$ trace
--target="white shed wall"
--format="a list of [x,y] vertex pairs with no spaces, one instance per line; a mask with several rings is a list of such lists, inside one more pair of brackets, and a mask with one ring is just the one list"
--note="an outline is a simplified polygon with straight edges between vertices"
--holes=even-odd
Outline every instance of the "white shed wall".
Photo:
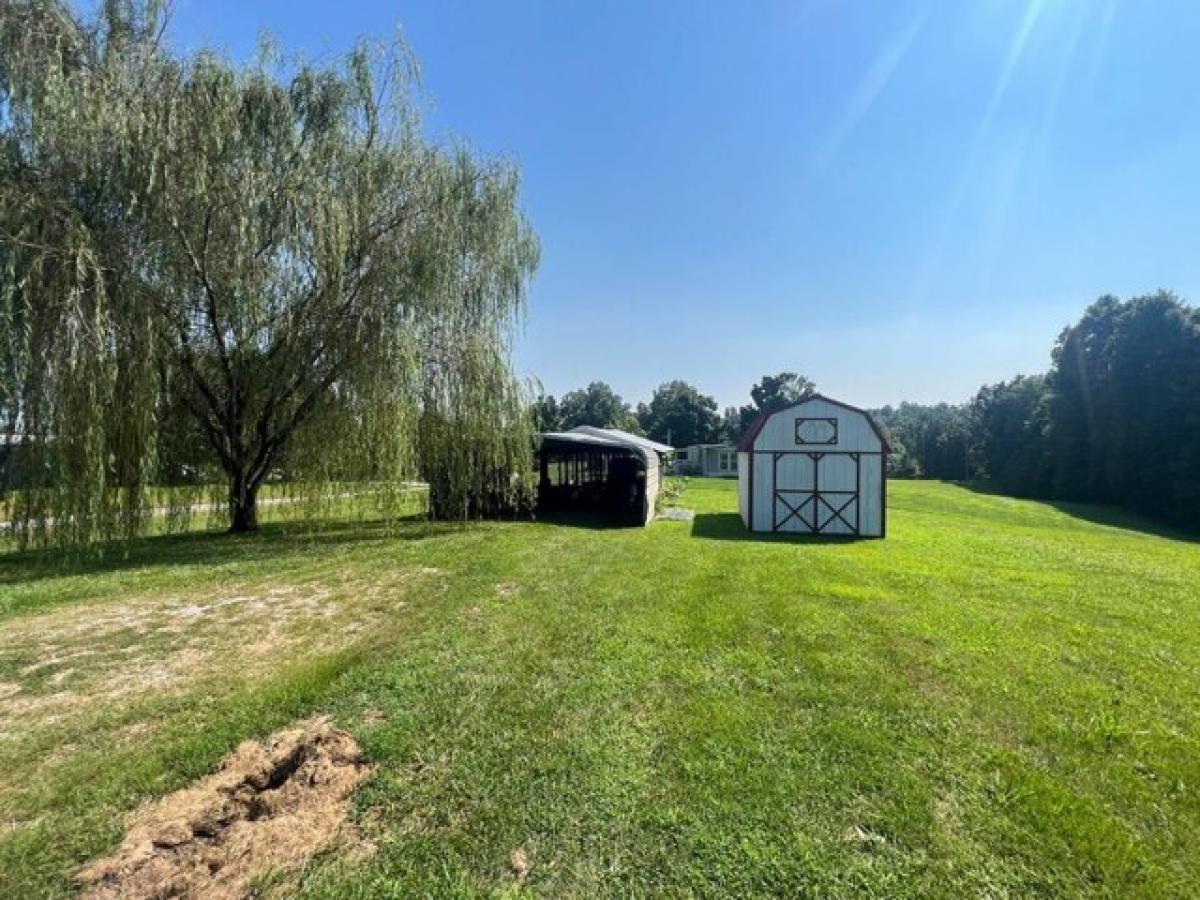
[[[799,506],[803,501],[803,491],[813,491],[813,461],[808,453],[829,453],[819,461],[820,490],[825,491],[858,491],[858,501],[853,510],[842,511],[849,524],[829,515],[828,508],[822,507],[823,534],[853,534],[856,526],[859,536],[883,537],[885,522],[885,471],[883,445],[866,415],[818,398],[780,411],[767,420],[753,442],[753,454],[739,453],[739,508],[744,521],[752,531],[773,531],[778,520],[787,518],[787,509],[781,505],[777,511],[776,488],[796,491],[796,495],[784,494],[785,498]],[[797,444],[796,423],[797,418],[835,419],[837,423],[837,441],[829,444]],[[808,533],[812,526],[796,516],[780,524],[779,531]],[[855,460],[848,453],[860,453],[856,473]],[[836,495],[830,496],[830,501],[839,506]],[[749,510],[742,507],[748,500]]]
[[885,491],[883,486],[884,458],[881,454],[876,456],[865,456],[861,458],[861,474],[860,533],[865,536],[883,536],[883,518],[884,512],[883,507],[886,501]]
[[[746,477],[738,477],[738,504],[739,514],[744,524],[751,526],[748,520],[749,510],[749,483]],[[737,455],[739,472],[746,472],[750,455],[746,452],[739,452]]]
[[773,527],[773,471],[771,454],[756,453],[752,456],[752,463],[754,467],[752,512],[754,517],[750,527],[752,531],[771,531]]

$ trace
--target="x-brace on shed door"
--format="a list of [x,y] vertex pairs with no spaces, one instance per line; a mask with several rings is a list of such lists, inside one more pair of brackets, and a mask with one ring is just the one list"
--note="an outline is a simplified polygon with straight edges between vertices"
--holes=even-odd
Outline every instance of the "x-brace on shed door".
[[778,532],[801,532],[823,534],[860,535],[862,467],[862,454],[856,452],[814,451],[772,452],[773,504],[772,530]]

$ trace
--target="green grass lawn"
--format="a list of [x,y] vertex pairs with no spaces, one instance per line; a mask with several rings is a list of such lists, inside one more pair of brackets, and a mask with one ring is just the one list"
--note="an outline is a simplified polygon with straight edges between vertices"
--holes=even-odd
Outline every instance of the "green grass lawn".
[[[1058,508],[929,483],[892,482],[886,541],[826,542],[750,537],[737,520],[734,482],[693,479],[676,502],[697,511],[696,519],[625,530],[545,523],[331,525],[315,533],[285,522],[249,538],[198,534],[150,539],[99,560],[62,564],[14,554],[0,557],[0,898],[71,894],[75,869],[119,842],[127,810],[201,776],[238,743],[320,710],[356,734],[377,771],[355,798],[355,820],[378,851],[366,861],[320,856],[302,874],[304,897],[533,896],[1187,896],[1200,890],[1200,544],[1094,508]],[[525,885],[515,883],[507,860],[520,847],[533,864]]]

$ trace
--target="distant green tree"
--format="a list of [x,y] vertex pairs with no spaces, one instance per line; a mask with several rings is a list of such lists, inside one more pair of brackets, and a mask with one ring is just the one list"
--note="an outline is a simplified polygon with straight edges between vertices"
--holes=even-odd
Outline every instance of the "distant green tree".
[[712,443],[718,438],[720,421],[717,414],[717,404],[714,398],[702,394],[692,385],[680,379],[661,384],[655,391],[650,402],[639,404],[637,417],[645,434],[654,440],[678,447],[685,447],[700,443]]
[[1192,525],[1200,525],[1200,351],[1200,314],[1166,291],[1122,301],[1107,295],[1088,308],[1080,322],[1063,332],[1054,351],[1054,363],[1046,379],[1047,399],[1046,439],[1052,468],[1052,488],[1057,497],[1114,502]]
[[890,435],[889,473],[901,477],[919,477],[949,480],[963,480],[969,477],[969,447],[970,420],[967,407],[943,403],[930,405],[905,402],[896,407],[888,406],[872,411],[872,416]]
[[972,459],[976,474],[1000,490],[1021,496],[1042,497],[1049,493],[1048,460],[1045,444],[1046,414],[1044,376],[1018,376],[1012,380],[981,388],[969,406],[975,436]]
[[532,411],[535,427],[539,432],[557,431],[563,429],[563,422],[560,407],[554,396],[550,394],[541,393],[534,400],[532,404]]
[[751,388],[750,393],[752,402],[739,408],[737,414],[737,429],[727,428],[727,439],[735,444],[762,414],[772,412],[811,396],[816,390],[815,383],[803,375],[786,371],[773,375],[765,375]]
[[887,473],[890,477],[913,478],[919,474],[919,465],[916,459],[902,439],[885,427],[888,437],[890,451],[887,457]]
[[604,381],[593,381],[585,388],[569,392],[562,397],[558,405],[562,428],[568,429],[581,425],[606,428],[615,428],[640,434],[640,426],[629,405]]
[[1111,499],[1107,474],[1109,442],[1119,424],[1111,420],[1116,410],[1110,401],[1114,391],[1112,354],[1122,318],[1122,302],[1117,298],[1108,294],[1091,305],[1078,322],[1061,333],[1053,352],[1053,363],[1046,383],[1048,408],[1047,438],[1051,454],[1051,477],[1054,496],[1070,499]]
[[813,394],[816,389],[815,383],[803,375],[786,371],[774,376],[763,376],[757,384],[751,388],[750,394],[755,407],[764,412],[773,411],[803,399]]
[[722,413],[719,426],[719,440],[726,443],[736,444],[740,439],[742,432],[742,425],[741,418],[738,408],[733,406],[727,406]]

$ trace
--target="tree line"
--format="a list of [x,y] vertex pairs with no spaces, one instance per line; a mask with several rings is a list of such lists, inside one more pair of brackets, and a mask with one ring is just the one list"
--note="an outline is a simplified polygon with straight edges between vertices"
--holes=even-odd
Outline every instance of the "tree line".
[[1106,295],[1090,306],[1079,321],[1061,333],[1053,350],[1051,368],[1043,375],[1023,376],[981,388],[969,405],[972,459],[978,475],[1004,492],[1031,497],[1116,504],[1190,527],[1200,527],[1200,312],[1166,291],[1124,300]]
[[739,407],[727,407],[719,413],[716,399],[684,380],[669,381],[656,388],[649,402],[640,402],[634,407],[623,399],[605,382],[597,381],[556,398],[552,394],[540,393],[533,401],[534,422],[539,431],[560,431],[583,425],[620,429],[680,448],[697,444],[726,442],[735,444],[760,414],[780,408],[812,394],[816,385],[806,377],[793,372],[782,372],[775,375],[766,375],[750,388],[750,403]]
[[1115,504],[1193,529],[1200,528],[1200,312],[1167,291],[1126,299],[1104,296],[1088,307],[1078,322],[1064,329],[1054,345],[1049,370],[982,386],[968,403],[957,405],[903,404],[874,411],[877,419],[892,435],[891,471],[893,475],[977,481],[1006,494],[1039,499]]
[[[960,404],[903,403],[871,410],[891,441],[890,476],[977,482],[1004,493],[1031,498],[1116,504],[1188,527],[1200,528],[1200,312],[1166,291],[1124,300],[1103,296],[1057,338],[1048,371],[982,386],[970,401]],[[750,390],[750,403],[719,412],[716,400],[684,380],[669,381],[656,388],[649,402],[630,405],[600,380],[557,399],[542,393],[533,404],[539,430],[560,430],[582,424],[625,429],[674,446],[737,441],[756,417],[815,392],[814,382],[795,372],[763,376]]]

